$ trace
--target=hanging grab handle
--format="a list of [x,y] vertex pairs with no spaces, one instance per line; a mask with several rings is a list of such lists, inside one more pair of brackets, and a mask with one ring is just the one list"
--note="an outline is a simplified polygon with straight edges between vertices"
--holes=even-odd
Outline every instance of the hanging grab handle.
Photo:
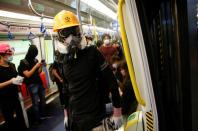
[[29,32],[28,37],[29,40],[36,38],[36,34],[35,36],[32,32]]
[[8,27],[8,39],[12,40],[13,39],[16,37],[11,33],[9,24]]
[[31,32],[31,28],[29,24],[29,30],[28,39],[30,40],[36,38],[36,35]]
[[133,65],[131,59],[131,57],[129,49],[128,42],[125,29],[124,24],[123,16],[122,11],[122,6],[125,1],[123,0],[119,0],[118,7],[118,18],[120,25],[121,35],[123,43],[124,51],[126,57],[126,61],[128,66],[131,82],[132,80],[133,89],[137,100],[139,104],[143,105],[144,106],[145,106],[145,102],[141,97],[139,92],[138,87],[135,76]]

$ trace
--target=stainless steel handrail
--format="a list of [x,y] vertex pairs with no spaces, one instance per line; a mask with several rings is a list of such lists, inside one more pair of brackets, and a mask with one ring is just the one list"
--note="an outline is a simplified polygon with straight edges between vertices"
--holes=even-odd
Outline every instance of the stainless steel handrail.
[[78,19],[80,23],[80,30],[83,34],[82,24],[80,12],[80,0],[76,0],[76,11],[78,18]]
[[28,6],[32,12],[36,15],[41,17],[42,18],[46,18],[53,19],[53,17],[41,14],[36,11],[32,5],[32,4],[31,0],[28,0]]
[[[15,22],[14,23],[12,22],[8,22],[0,21],[1,26],[2,25],[9,26],[24,27],[36,28],[40,28],[40,25],[35,24],[31,24],[27,23],[19,24]],[[51,29],[52,29],[52,26],[47,26],[49,25],[45,26],[46,28]]]

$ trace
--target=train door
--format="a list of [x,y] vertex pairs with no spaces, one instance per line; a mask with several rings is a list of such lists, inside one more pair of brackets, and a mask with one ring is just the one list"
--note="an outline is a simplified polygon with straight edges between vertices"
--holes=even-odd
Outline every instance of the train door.
[[[153,124],[159,124],[159,130],[165,131],[170,130],[179,130],[177,131],[190,130],[197,130],[195,123],[193,126],[191,125],[193,121],[194,124],[197,118],[191,114],[197,107],[191,104],[191,99],[195,103],[196,95],[190,96],[195,93],[191,91],[191,89],[195,91],[195,81],[191,83],[195,78],[195,73],[198,70],[192,66],[190,68],[190,63],[189,58],[191,58],[191,65],[195,65],[197,56],[195,52],[196,52],[197,48],[195,46],[197,39],[195,31],[196,25],[195,14],[196,16],[196,4],[197,4],[194,0],[190,1],[175,1],[177,0],[171,1],[160,1],[156,0],[152,2],[148,1],[143,1],[137,0],[132,4],[137,5],[138,13],[137,11],[138,16],[135,21],[138,22],[138,17],[141,26],[142,34],[143,39],[149,66],[150,72],[156,104],[157,110],[153,111],[157,111],[158,123]],[[131,39],[128,37],[133,37],[128,30],[130,28],[129,24],[133,24],[131,20],[128,24],[126,20],[124,21],[128,28],[127,29],[125,24],[127,36],[129,43],[130,50],[135,47],[130,46],[131,42],[137,39]],[[135,71],[136,73],[135,60],[133,57],[133,52],[129,52],[131,53]],[[193,54],[189,57],[189,48],[193,46],[194,45],[194,49],[190,48],[192,52],[190,54]],[[139,28],[137,26],[130,29],[131,30],[136,30]],[[129,6],[130,2],[126,1],[126,8]],[[195,72],[191,72],[192,74],[190,78],[190,69],[195,71]],[[130,12],[134,15],[136,15],[131,9]],[[187,40],[189,35],[191,39]],[[188,24],[189,21],[192,24]],[[125,14],[128,16],[126,11]],[[138,34],[140,32],[135,32]],[[140,50],[143,52],[145,50]],[[195,112],[192,114],[196,114]]]
[[[158,118],[155,99],[152,82],[151,80],[150,71],[148,64],[147,56],[146,52],[140,24],[136,5],[135,0],[129,1],[123,1],[121,0],[119,3],[119,20],[120,24],[124,50],[130,74],[132,80],[133,88],[135,92],[136,98],[138,101],[140,106],[139,111],[141,114],[142,118],[130,120],[130,116],[127,123],[126,130],[135,130],[139,131],[148,130],[153,130],[158,131]],[[132,124],[129,123],[134,123]]]

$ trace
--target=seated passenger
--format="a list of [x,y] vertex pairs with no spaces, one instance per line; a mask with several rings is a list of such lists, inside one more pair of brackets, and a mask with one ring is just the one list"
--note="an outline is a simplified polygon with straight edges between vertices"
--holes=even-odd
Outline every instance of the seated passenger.
[[136,111],[137,106],[137,102],[133,89],[131,81],[128,70],[127,64],[124,60],[119,66],[120,66],[120,73],[121,73],[123,77],[123,81],[120,83],[120,87],[122,92],[122,97],[121,95],[122,101],[122,112],[125,117],[127,117],[131,114]]

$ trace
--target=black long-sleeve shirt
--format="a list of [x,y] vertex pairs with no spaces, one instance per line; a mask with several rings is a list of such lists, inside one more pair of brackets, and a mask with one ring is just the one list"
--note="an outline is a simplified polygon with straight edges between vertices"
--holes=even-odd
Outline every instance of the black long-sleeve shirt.
[[131,81],[129,76],[128,75],[126,82],[125,80],[124,86],[122,98],[121,101],[122,99],[122,114],[127,115],[129,115],[135,111],[137,107],[137,100],[136,100],[132,85]]
[[105,101],[106,97],[108,97],[110,91],[112,95],[113,106],[118,108],[121,106],[120,99],[117,82],[112,72],[104,58],[98,50],[94,47],[91,46],[83,50],[79,50],[77,54],[77,58],[73,61],[69,63],[64,63],[64,76],[68,82],[69,85],[68,90],[68,101],[66,107],[70,107],[69,108],[71,112],[72,116],[90,116],[94,118],[96,122],[101,120],[101,116],[105,114]]

